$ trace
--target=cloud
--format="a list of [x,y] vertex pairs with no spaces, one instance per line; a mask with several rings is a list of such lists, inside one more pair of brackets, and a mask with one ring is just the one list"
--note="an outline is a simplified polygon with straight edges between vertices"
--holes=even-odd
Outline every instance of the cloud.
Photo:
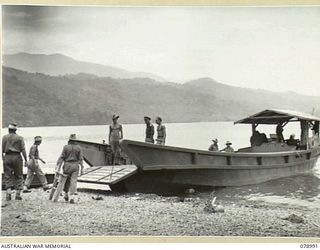
[[294,90],[304,93],[320,95],[320,75],[319,71],[320,53],[320,7],[262,7],[258,8],[242,7],[120,7],[18,6],[3,6],[3,53],[13,53],[22,51],[36,53],[61,53],[81,60],[117,66],[129,70],[155,73],[176,81],[184,81],[199,77],[211,77],[225,83],[247,87],[266,88],[272,90]]

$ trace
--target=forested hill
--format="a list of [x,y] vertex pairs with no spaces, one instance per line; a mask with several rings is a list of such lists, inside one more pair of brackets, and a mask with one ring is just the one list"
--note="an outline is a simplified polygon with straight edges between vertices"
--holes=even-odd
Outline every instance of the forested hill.
[[110,124],[112,114],[116,113],[120,115],[122,123],[143,123],[143,115],[156,116],[162,116],[165,122],[188,122],[234,120],[255,112],[268,108],[294,109],[310,113],[313,107],[319,112],[320,104],[319,98],[299,95],[295,93],[276,93],[263,90],[256,90],[234,87],[219,83],[211,79],[205,78],[182,84],[157,82],[149,78],[117,79],[86,74],[78,74],[63,76],[50,76],[38,73],[30,73],[7,67],[3,67],[3,125],[6,126],[10,122],[15,121],[21,126],[84,125]]
[[151,73],[141,72],[134,72],[124,69],[117,67],[82,61],[77,60],[62,54],[52,54],[48,55],[44,54],[18,53],[17,54],[7,55],[3,55],[3,65],[5,66],[27,71],[31,73],[43,73],[49,75],[55,76],[62,75],[83,73],[92,74],[103,77],[110,77],[124,79],[128,79],[140,77],[141,78],[150,78],[159,81],[166,81],[161,77]]

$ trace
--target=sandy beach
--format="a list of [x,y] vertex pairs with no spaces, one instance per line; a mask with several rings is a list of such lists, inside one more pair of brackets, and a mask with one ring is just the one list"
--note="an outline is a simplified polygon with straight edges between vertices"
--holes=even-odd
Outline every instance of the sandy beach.
[[[218,197],[216,202],[224,208],[224,212],[213,213],[206,209],[213,195],[198,193],[191,195],[164,197],[153,194],[116,194],[109,191],[98,192],[79,189],[75,205],[64,201],[62,196],[57,204],[48,200],[49,193],[39,189],[33,189],[31,193],[23,194],[23,201],[14,201],[7,202],[2,199],[1,236],[132,236],[257,236],[280,237],[320,237],[320,214],[318,209],[313,209],[303,206],[296,206],[258,201],[250,201],[238,198],[234,199]],[[2,192],[4,198],[6,193]]]

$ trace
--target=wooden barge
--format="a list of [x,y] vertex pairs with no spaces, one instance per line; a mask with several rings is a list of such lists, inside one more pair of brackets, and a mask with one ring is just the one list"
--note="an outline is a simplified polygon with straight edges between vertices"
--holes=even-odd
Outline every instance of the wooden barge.
[[312,171],[320,155],[319,128],[320,118],[299,112],[282,110],[265,110],[234,123],[251,124],[253,135],[260,124],[276,125],[283,127],[289,122],[299,122],[301,129],[300,139],[295,141],[296,143],[288,145],[287,141],[281,141],[278,137],[273,135],[260,145],[252,145],[234,152],[218,152],[159,145],[129,140],[124,140],[120,142],[122,151],[125,155],[122,160],[123,165],[117,166],[110,166],[111,152],[109,145],[78,140],[76,142],[83,148],[85,161],[92,167],[86,169],[85,174],[79,178],[79,181],[95,183],[101,183],[110,185],[111,189],[117,191],[166,193],[171,192],[182,191],[189,187],[204,188],[227,186],[239,186],[259,183],[279,178],[307,173]]

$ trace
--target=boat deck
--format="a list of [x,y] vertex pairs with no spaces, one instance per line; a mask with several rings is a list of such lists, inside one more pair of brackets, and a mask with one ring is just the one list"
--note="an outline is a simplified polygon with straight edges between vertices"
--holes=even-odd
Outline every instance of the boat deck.
[[115,184],[120,181],[132,175],[137,172],[137,167],[134,165],[117,165],[113,166],[97,166],[91,167],[84,169],[84,173],[82,176],[78,177],[78,182],[92,183],[99,184],[105,184],[110,185]]

